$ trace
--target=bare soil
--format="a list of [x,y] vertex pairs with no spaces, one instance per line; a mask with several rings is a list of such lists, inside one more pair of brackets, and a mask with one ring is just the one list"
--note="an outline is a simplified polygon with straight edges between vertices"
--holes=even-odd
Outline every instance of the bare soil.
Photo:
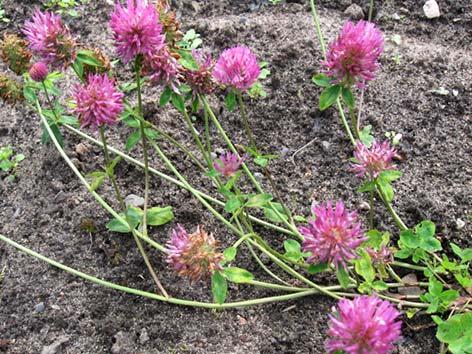
[[[6,264],[6,273],[0,288],[0,349],[10,353],[38,353],[50,345],[51,353],[322,353],[328,313],[335,302],[325,297],[312,297],[289,302],[219,312],[168,305],[106,289],[83,281],[0,244],[0,269]],[[450,240],[464,247],[471,247],[472,180],[471,152],[472,8],[470,1],[439,0],[442,16],[430,21],[423,16],[421,1],[382,1],[376,8],[375,21],[385,33],[387,40],[380,73],[365,94],[364,124],[371,124],[378,136],[386,130],[403,134],[401,149],[404,159],[397,164],[405,174],[396,185],[395,207],[408,225],[414,225],[424,219],[434,220],[445,246]],[[316,109],[319,90],[311,82],[311,76],[318,71],[321,57],[307,1],[287,0],[276,6],[264,1],[184,1],[174,1],[184,30],[193,28],[203,36],[205,46],[216,56],[226,47],[242,44],[252,47],[260,59],[268,62],[272,74],[265,83],[268,99],[247,102],[250,119],[260,146],[264,151],[281,155],[272,168],[278,186],[294,212],[308,216],[311,200],[343,199],[353,208],[361,206],[363,196],[355,192],[358,182],[347,169],[352,150],[334,109],[321,113]],[[30,108],[20,104],[15,107],[0,103],[0,146],[11,144],[26,156],[14,183],[2,183],[0,191],[0,232],[26,246],[77,269],[117,283],[152,291],[153,287],[139,253],[129,236],[108,232],[104,226],[110,218],[87,193],[52,146],[41,145],[39,119]],[[204,223],[226,246],[236,239],[189,195],[163,180],[152,178],[152,205],[173,205],[177,221],[190,229]],[[67,21],[82,42],[97,46],[112,55],[112,40],[107,24],[112,5],[101,0],[79,10],[79,17]],[[397,353],[436,353],[440,348],[426,317],[418,316],[411,320],[406,319]],[[169,292],[190,299],[211,300],[208,284],[191,284],[175,276],[158,253],[150,251],[150,255]],[[159,90],[151,89],[146,97],[146,110],[149,119],[191,146],[191,139],[176,111],[157,107]],[[351,4],[350,0],[328,1],[320,1],[321,24],[326,37],[331,41],[347,18],[343,12]],[[67,151],[84,173],[97,170],[102,162],[100,148],[85,143],[86,152],[76,147],[81,140],[65,131]],[[3,5],[11,22],[2,31],[17,31],[40,2],[4,0]],[[122,161],[116,171],[126,194],[142,194],[142,171]],[[224,110],[221,99],[213,98],[223,126],[238,143],[246,144],[238,116]],[[179,161],[180,153],[164,143],[165,149],[193,184],[199,181],[198,171],[187,161]],[[269,291],[231,284],[229,300],[275,294]],[[109,130],[112,145],[122,148],[128,131],[124,126]],[[392,230],[392,221],[379,203],[376,221],[378,228]],[[240,254],[237,261],[263,280],[264,276],[249,258]],[[152,236],[163,244],[168,238],[172,224],[152,230]],[[266,238],[279,248],[285,236],[261,230]],[[83,219],[93,219],[96,229],[92,236],[80,229]],[[293,153],[314,138],[313,143],[292,160]],[[64,82],[65,93],[75,79],[69,72]],[[107,185],[100,191],[112,201],[112,188]],[[153,167],[166,171],[157,157],[153,157]],[[433,91],[441,87],[450,91],[446,96]],[[391,39],[395,34],[401,36],[400,44]],[[367,1],[356,1],[367,11]],[[458,227],[458,218],[465,222],[465,227]],[[197,120],[196,126],[201,132],[202,122]]]

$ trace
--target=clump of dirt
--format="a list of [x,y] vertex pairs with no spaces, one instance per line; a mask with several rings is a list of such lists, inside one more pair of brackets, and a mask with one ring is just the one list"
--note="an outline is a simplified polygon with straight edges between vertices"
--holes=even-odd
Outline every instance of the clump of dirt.
[[[327,298],[316,296],[289,302],[220,312],[173,306],[112,291],[80,280],[0,244],[0,265],[7,264],[5,277],[1,285],[0,342],[7,340],[3,349],[10,353],[36,353],[51,345],[59,352],[84,353],[150,353],[173,352],[210,353],[323,353],[328,313],[334,302]],[[441,18],[426,20],[418,1],[404,1],[377,3],[375,18],[387,38],[382,70],[366,92],[363,124],[371,124],[377,136],[388,130],[402,134],[401,152],[405,159],[397,165],[405,174],[395,186],[397,191],[395,206],[408,225],[414,225],[424,219],[435,221],[442,239],[470,248],[472,190],[470,157],[472,148],[470,141],[472,113],[470,106],[472,50],[470,41],[472,14],[470,1],[441,1]],[[225,48],[237,44],[244,44],[254,49],[260,60],[268,61],[272,76],[265,83],[268,99],[248,101],[249,114],[259,145],[264,151],[281,155],[272,167],[278,187],[295,213],[308,216],[311,200],[345,200],[350,207],[359,207],[363,197],[355,192],[358,182],[348,170],[351,148],[333,108],[323,113],[317,110],[317,98],[320,92],[311,82],[311,76],[318,71],[321,56],[307,3],[300,1],[287,1],[275,6],[265,1],[233,1],[204,2],[183,0],[173,1],[185,30],[193,28],[203,37],[205,46],[216,56]],[[152,291],[153,287],[141,257],[128,236],[111,233],[104,228],[109,217],[86,192],[52,146],[40,145],[39,120],[31,109],[22,105],[13,107],[0,103],[0,146],[10,144],[26,155],[14,184],[3,183],[0,192],[0,232],[22,244],[70,266],[113,282]],[[191,229],[201,222],[227,246],[235,238],[187,193],[164,181],[152,178],[152,205],[173,205],[177,221]],[[112,5],[101,0],[80,8],[79,17],[67,20],[81,42],[97,46],[112,56],[112,40],[107,24]],[[433,329],[423,316],[405,322],[399,353],[433,353],[439,350]],[[150,251],[150,256],[170,293],[191,299],[211,300],[208,284],[191,284],[177,277],[167,267],[160,254]],[[191,137],[184,128],[177,112],[156,106],[160,91],[151,89],[146,97],[146,109],[151,119],[163,129],[190,145]],[[93,171],[102,163],[101,150],[89,144],[76,148],[82,141],[66,132],[66,149],[83,172]],[[322,1],[320,5],[321,24],[326,37],[332,39],[347,18],[344,12],[352,1]],[[4,8],[11,22],[4,26],[4,32],[16,31],[32,13],[32,1],[5,1]],[[117,168],[118,178],[126,194],[142,194],[142,171],[123,162]],[[220,97],[211,100],[219,109],[221,122],[236,142],[246,144],[238,115],[226,111]],[[180,153],[165,144],[168,154],[191,181],[198,181],[199,173],[189,161],[179,161]],[[273,292],[232,284],[229,300],[269,295]],[[109,131],[112,145],[122,148],[128,131],[123,126]],[[379,203],[376,223],[378,228],[391,230],[392,221]],[[172,224],[152,231],[152,235],[163,244],[168,239]],[[241,254],[237,261],[260,278],[265,277],[250,260]],[[285,236],[261,230],[266,238],[279,248]],[[90,234],[80,226],[86,220],[92,220],[96,231]],[[112,188],[106,185],[100,191],[112,201]],[[75,79],[69,72],[65,81],[65,93]],[[157,158],[153,157],[152,166],[167,171]],[[291,159],[298,149],[313,140],[311,145]],[[357,1],[366,14],[367,1]],[[438,88],[445,88],[449,94],[439,95]],[[197,120],[196,127],[202,132],[202,122]]]

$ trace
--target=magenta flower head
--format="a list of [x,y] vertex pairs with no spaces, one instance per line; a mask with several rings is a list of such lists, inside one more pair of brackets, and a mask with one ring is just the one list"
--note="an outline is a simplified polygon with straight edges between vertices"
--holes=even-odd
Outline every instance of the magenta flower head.
[[379,66],[378,60],[383,50],[383,35],[372,22],[360,21],[356,24],[347,21],[337,39],[329,45],[327,56],[327,60],[323,63],[326,68],[327,75],[334,78],[339,83],[349,86],[355,83],[359,87],[363,87],[363,80],[368,81],[374,79],[375,73]]
[[400,339],[401,333],[401,321],[395,320],[401,315],[390,302],[382,300],[375,296],[362,296],[358,296],[352,300],[345,299],[340,300],[334,313],[330,317],[328,334],[329,338],[326,343],[326,349],[330,354],[340,351],[350,354],[386,354],[392,351],[396,342]]
[[116,89],[115,84],[106,74],[89,75],[86,85],[78,85],[75,87],[74,96],[76,104],[75,113],[79,114],[79,119],[82,128],[90,125],[95,128],[105,125],[111,125],[115,123],[123,109],[123,101],[124,94]]
[[212,166],[225,177],[230,177],[234,175],[238,170],[244,161],[245,157],[240,158],[235,154],[230,152],[226,152],[220,156],[219,161],[215,161]]
[[311,263],[333,263],[337,267],[346,265],[346,261],[356,258],[356,248],[366,239],[361,230],[361,225],[357,220],[357,213],[347,211],[342,201],[339,201],[334,208],[331,202],[326,203],[326,205],[317,205],[313,202],[312,211],[314,215],[314,220],[309,221],[309,227],[299,227],[299,232],[303,235],[304,239],[302,246],[304,252],[311,252],[311,256],[306,260]]
[[383,245],[378,249],[374,249],[370,247],[368,247],[365,249],[371,259],[373,264],[377,266],[382,265],[388,264],[392,262],[393,262],[394,258],[392,250],[384,245]]
[[179,93],[178,88],[182,76],[181,72],[182,68],[177,59],[173,57],[167,46],[164,46],[151,55],[145,57],[143,71],[145,74],[150,76],[151,81],[159,85],[167,86],[177,93]]
[[215,84],[212,73],[213,68],[214,64],[212,58],[210,54],[205,52],[202,50],[193,50],[192,54],[198,67],[198,70],[193,70],[187,69],[184,71],[184,75],[186,83],[192,88],[194,94],[198,94],[207,95],[211,94],[215,88]]
[[66,66],[75,59],[75,42],[71,35],[69,30],[62,21],[61,17],[50,12],[42,12],[38,10],[34,13],[32,20],[26,22],[23,31],[28,40],[30,49],[46,63],[56,66],[62,65]]
[[203,278],[206,278],[212,275],[214,271],[223,269],[220,264],[223,259],[223,255],[217,251],[218,243],[214,238],[212,234],[208,234],[202,227],[198,227],[195,233],[189,234],[186,231],[180,224],[173,230],[171,239],[167,244],[166,250],[168,254],[167,261],[176,271],[181,276],[188,277],[193,281],[197,281]]
[[260,72],[260,68],[255,55],[249,48],[237,46],[237,47],[224,50],[220,56],[213,70],[213,75],[218,83],[237,89],[243,92],[247,91],[254,83],[258,79]]
[[31,79],[37,82],[41,82],[45,80],[48,74],[48,68],[46,64],[42,62],[38,62],[34,64],[30,68],[29,72]]
[[162,27],[159,22],[159,16],[156,7],[151,3],[145,0],[127,0],[127,6],[123,7],[120,3],[116,3],[114,11],[111,16],[110,25],[114,36],[116,49],[123,62],[127,63],[139,55],[150,56],[160,49],[164,44],[165,37],[162,31]]
[[389,141],[386,140],[380,143],[375,140],[369,150],[362,142],[358,141],[354,151],[354,162],[352,166],[352,170],[358,177],[366,177],[371,180],[376,178],[383,171],[395,169],[395,165],[391,162],[396,153],[395,149],[391,147]]

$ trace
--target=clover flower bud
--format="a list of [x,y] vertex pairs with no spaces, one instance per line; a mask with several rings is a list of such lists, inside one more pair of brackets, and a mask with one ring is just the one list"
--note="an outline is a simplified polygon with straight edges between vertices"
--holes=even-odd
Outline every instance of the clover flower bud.
[[245,159],[244,156],[242,159],[235,154],[230,152],[226,152],[220,156],[219,161],[216,161],[212,164],[216,171],[220,172],[224,177],[230,177],[234,175],[239,169]]
[[389,141],[385,140],[384,142],[380,143],[376,141],[373,142],[371,147],[367,148],[362,142],[358,141],[354,151],[354,159],[355,161],[352,165],[352,170],[358,177],[366,177],[371,180],[376,178],[383,171],[395,169],[395,165],[391,162],[396,153],[395,149],[391,147]]
[[43,82],[46,78],[48,75],[48,68],[46,64],[42,62],[38,62],[34,64],[30,68],[29,72],[31,79],[37,82]]

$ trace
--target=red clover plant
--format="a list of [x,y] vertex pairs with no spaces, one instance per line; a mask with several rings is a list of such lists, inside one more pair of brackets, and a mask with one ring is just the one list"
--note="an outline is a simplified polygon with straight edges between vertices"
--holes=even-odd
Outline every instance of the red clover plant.
[[[24,77],[24,98],[41,118],[44,142],[52,142],[68,165],[99,204],[113,216],[106,226],[112,232],[132,234],[156,286],[157,294],[121,286],[75,270],[28,249],[0,234],[0,239],[18,249],[75,275],[110,288],[174,304],[210,308],[225,308],[247,306],[322,294],[340,300],[329,319],[325,349],[330,353],[343,352],[353,354],[392,352],[401,335],[401,322],[406,318],[400,309],[410,317],[418,311],[435,314],[433,318],[439,326],[438,338],[452,347],[466,343],[460,335],[453,340],[444,338],[444,332],[468,320],[472,282],[469,271],[471,251],[451,244],[455,258],[445,254],[440,242],[435,236],[435,225],[427,220],[410,229],[393,209],[394,189],[391,183],[402,176],[393,163],[395,152],[388,141],[378,142],[368,129],[360,129],[361,100],[355,100],[375,77],[383,49],[383,34],[371,21],[346,22],[337,38],[326,48],[314,1],[310,1],[323,59],[320,63],[320,73],[312,81],[323,88],[319,101],[319,110],[337,106],[342,123],[352,144],[353,156],[350,171],[363,181],[358,190],[370,194],[369,230],[364,230],[357,211],[348,211],[343,201],[312,204],[312,216],[307,225],[305,217],[293,215],[282,199],[268,166],[273,155],[262,155],[251,129],[242,97],[255,85],[260,85],[261,66],[252,50],[244,45],[223,50],[215,64],[208,50],[196,48],[202,44],[197,34],[182,36],[175,15],[166,1],[127,0],[125,4],[118,1],[109,18],[118,57],[127,71],[132,62],[133,82],[121,82],[111,74],[111,61],[97,48],[80,48],[58,14],[37,10],[22,30],[27,40],[6,35],[1,46],[2,57],[13,72]],[[149,206],[151,173],[189,192],[226,228],[227,235],[219,235],[218,240],[201,225],[187,225],[196,232],[189,233],[178,223],[165,246],[155,240],[160,226],[174,221],[173,206]],[[162,87],[158,104],[164,108],[171,104],[181,115],[194,140],[196,149],[189,148],[147,120],[143,112],[143,104],[148,86]],[[181,299],[167,293],[146,252],[143,242],[165,254],[153,262],[166,262],[177,274],[203,286],[211,285],[214,303]],[[67,154],[63,142],[65,132],[82,138],[103,148],[104,168],[84,176],[73,164]],[[142,209],[125,203],[114,171],[122,160],[144,169],[144,205]],[[209,95],[220,99],[222,90],[226,90],[225,102],[230,112],[238,105],[249,144],[245,147],[243,141],[234,142],[222,126],[209,101]],[[163,148],[162,140],[168,141],[201,170],[201,180],[210,179],[213,187],[204,191],[198,180],[189,180]],[[285,294],[270,297],[226,302],[229,281],[281,291]],[[75,106],[71,109],[62,104],[56,82],[63,77],[62,71],[70,64],[77,77],[73,92]],[[398,227],[395,233],[374,229],[375,200],[382,202]],[[233,265],[245,246],[269,281],[256,280],[251,272]],[[0,97],[10,102],[22,99],[20,83],[3,73],[0,77]],[[112,124],[121,129],[124,124],[133,130],[122,149],[108,146],[105,129]],[[422,288],[422,296],[402,295],[401,289],[407,285],[397,273],[401,267],[423,278],[416,285]],[[119,210],[101,196],[101,185],[108,181],[112,184]],[[287,238],[282,244],[264,239],[258,231],[262,227]],[[149,155],[154,152],[173,176],[152,168]],[[324,284],[316,274],[336,272],[340,284]],[[201,135],[190,117],[203,111],[205,131]],[[275,196],[265,190],[254,174],[261,168]],[[142,162],[128,154],[141,141]],[[217,158],[215,145],[223,143],[226,151]],[[99,130],[100,141],[82,130],[90,125],[93,136]],[[261,259],[262,254],[275,266],[268,268]],[[344,105],[350,111],[351,127],[344,114]],[[448,313],[456,314],[445,321],[439,317]],[[229,234],[238,239],[228,246]],[[211,125],[219,135],[210,134]],[[295,279],[301,286],[292,286]],[[468,301],[458,301],[469,296]]]

